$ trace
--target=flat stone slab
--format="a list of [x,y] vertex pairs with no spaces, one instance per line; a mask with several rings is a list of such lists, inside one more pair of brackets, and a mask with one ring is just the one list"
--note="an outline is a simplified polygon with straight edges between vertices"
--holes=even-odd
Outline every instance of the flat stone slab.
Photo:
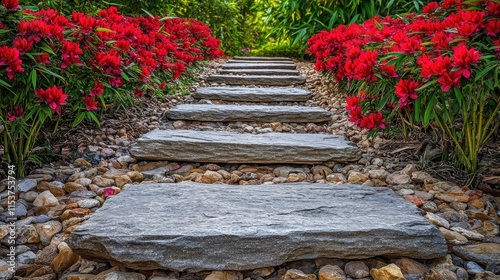
[[294,61],[290,58],[284,57],[270,57],[248,56],[234,56],[233,59],[236,60],[262,60],[281,61]]
[[239,63],[261,64],[274,64],[272,63],[279,64],[290,64],[295,65],[295,62],[291,61],[276,60],[272,61],[274,60],[228,60],[227,62],[228,64]]
[[169,109],[166,114],[167,118],[173,120],[211,121],[221,122],[234,121],[269,122],[287,122],[310,123],[325,122],[331,120],[331,113],[319,107],[293,106],[279,106],[257,105],[243,105],[223,104],[219,105],[213,104],[181,104]]
[[203,87],[197,89],[192,95],[193,98],[200,99],[211,99],[229,101],[238,101],[261,102],[271,102],[294,101],[306,101],[311,97],[311,92],[307,90],[296,88],[276,88],[278,87],[266,88],[230,87]]
[[240,163],[276,163],[309,164],[320,163],[328,161],[350,162],[359,160],[361,156],[361,151],[355,144],[339,136],[320,134],[270,133],[260,134],[243,134],[231,132],[219,131],[166,130],[155,130],[141,136],[131,147],[130,152],[133,157],[140,160],[163,160],[197,162]]
[[447,252],[446,242],[439,230],[420,215],[418,209],[388,188],[378,188],[355,185],[336,185],[303,183],[272,185],[237,186],[225,185],[208,185],[193,183],[134,185],[125,188],[119,195],[107,199],[103,206],[74,231],[67,242],[74,252],[86,258],[117,262],[129,268],[143,270],[163,269],[176,271],[249,270],[264,267],[278,266],[286,262],[323,257],[353,259],[362,259],[380,256],[394,258],[405,257],[428,259],[445,256]]
[[231,85],[251,85],[274,86],[281,86],[298,85],[306,83],[306,78],[302,76],[269,76],[259,75],[243,76],[221,75],[212,75],[207,77],[207,81],[211,83],[215,83]]
[[300,76],[300,72],[296,70],[282,69],[223,69],[218,72],[221,74],[245,75],[273,75],[292,76]]
[[287,69],[291,70],[296,69],[296,65],[294,64],[272,63],[229,63],[222,65],[221,69],[283,69]]

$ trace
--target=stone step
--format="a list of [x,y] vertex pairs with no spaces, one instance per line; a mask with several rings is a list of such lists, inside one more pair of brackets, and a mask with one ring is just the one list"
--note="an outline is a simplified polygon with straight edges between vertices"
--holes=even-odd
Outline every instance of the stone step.
[[237,87],[203,87],[198,89],[192,94],[192,98],[201,99],[222,100],[227,101],[237,101],[260,102],[272,102],[295,101],[305,101],[309,99],[311,95],[311,92],[307,90],[296,88],[259,88]]
[[245,75],[269,75],[296,76],[300,76],[300,72],[296,70],[272,69],[222,69],[218,72],[221,74]]
[[283,86],[298,85],[305,84],[306,78],[302,76],[269,76],[261,75],[243,76],[221,75],[212,75],[206,78],[209,83],[215,83],[231,85],[251,85],[274,86]]
[[294,64],[272,63],[228,63],[223,65],[222,64],[222,69],[287,69],[292,70],[296,69],[296,65]]
[[282,61],[260,60],[228,60],[227,63],[230,64],[241,63],[260,64],[290,64],[295,65],[295,62],[291,61]]
[[239,271],[278,266],[286,262],[322,257],[326,258],[363,259],[379,256],[391,258],[409,257],[419,259],[429,259],[446,256],[447,252],[446,241],[438,229],[423,218],[416,207],[388,188],[377,188],[354,185],[340,185],[301,183],[290,184],[237,186],[227,185],[208,185],[193,183],[176,184],[153,184],[131,185],[115,196],[107,199],[103,206],[73,232],[67,242],[75,253],[87,259],[94,259],[117,263],[129,268],[139,270],[151,270],[156,269],[193,272],[219,270],[232,270]]
[[319,107],[293,106],[278,106],[260,105],[206,104],[180,104],[168,110],[166,114],[167,118],[173,120],[181,120],[225,122],[247,121],[250,122],[283,122],[306,123],[311,123],[326,122],[331,120],[331,113]]
[[233,59],[236,60],[261,60],[280,61],[294,61],[290,58],[284,57],[270,57],[248,56],[234,56]]
[[139,160],[158,160],[200,162],[233,163],[261,163],[265,164],[280,163],[303,164],[315,164],[328,161],[345,162],[352,162],[361,159],[361,150],[353,143],[339,136],[320,134],[270,133],[260,134],[243,134],[231,132],[219,131],[164,130],[155,130],[141,136],[131,147],[130,152],[133,157]]

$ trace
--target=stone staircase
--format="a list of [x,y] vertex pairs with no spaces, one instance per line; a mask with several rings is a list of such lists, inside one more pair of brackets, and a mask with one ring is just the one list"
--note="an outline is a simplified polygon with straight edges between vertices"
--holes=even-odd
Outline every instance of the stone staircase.
[[[139,270],[163,269],[194,272],[208,270],[245,270],[280,265],[286,262],[320,257],[358,259],[380,256],[428,259],[444,256],[447,251],[446,241],[439,230],[420,215],[417,208],[389,189],[350,185],[337,185],[305,183],[237,186],[190,183],[175,184],[147,184],[130,186],[114,197],[109,198],[103,206],[72,234],[69,243],[75,253],[85,257],[105,260]],[[170,109],[165,115],[171,120],[184,120],[204,122],[272,122],[323,123],[331,120],[330,112],[316,107],[281,105],[249,105],[227,104],[231,102],[272,103],[281,102],[304,102],[310,97],[311,92],[293,86],[305,83],[306,78],[297,74],[295,62],[287,58],[235,57],[224,65],[218,74],[208,77],[207,81],[218,85],[198,89],[192,97],[220,101],[225,104],[183,104]],[[202,131],[173,129],[150,131],[137,140],[129,152],[135,159],[182,162],[319,164],[326,161],[354,162],[360,159],[362,151],[351,142],[337,136],[325,134],[279,133],[252,134],[221,131]]]

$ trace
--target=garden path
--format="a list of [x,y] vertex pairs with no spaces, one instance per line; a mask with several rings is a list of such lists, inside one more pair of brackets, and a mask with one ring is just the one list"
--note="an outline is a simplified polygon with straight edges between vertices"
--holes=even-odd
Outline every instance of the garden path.
[[[76,253],[84,257],[97,258],[120,263],[132,269],[167,269],[181,271],[230,270],[247,270],[279,265],[291,261],[324,257],[354,259],[363,259],[381,255],[395,257],[407,257],[429,259],[446,255],[447,249],[446,242],[441,232],[420,215],[416,207],[389,189],[347,184],[340,186],[306,183],[274,184],[250,185],[240,188],[223,185],[188,183],[182,184],[164,183],[133,185],[126,188],[119,195],[112,197],[87,221],[74,231],[68,243]],[[331,113],[318,107],[290,105],[289,102],[304,101],[310,96],[309,91],[295,87],[305,82],[307,78],[294,73],[295,63],[288,58],[236,57],[223,66],[221,72],[207,78],[214,86],[199,88],[193,96],[209,104],[189,104],[179,105],[169,110],[166,115],[172,121],[223,122],[265,122],[326,123],[332,118]],[[141,160],[186,162],[319,164],[325,162],[357,162],[361,157],[361,151],[355,144],[339,136],[318,133],[314,134],[262,131],[258,134],[217,131],[171,129],[152,131],[139,138],[130,150],[131,156]],[[212,183],[229,174],[207,171],[200,177],[202,183]],[[247,172],[250,178],[256,173]]]

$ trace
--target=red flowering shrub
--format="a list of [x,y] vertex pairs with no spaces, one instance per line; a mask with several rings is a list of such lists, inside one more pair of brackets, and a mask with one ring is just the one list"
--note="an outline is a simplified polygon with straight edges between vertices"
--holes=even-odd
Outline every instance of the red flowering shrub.
[[[35,144],[41,128],[57,115],[73,121],[73,125],[77,125],[86,118],[99,123],[96,111],[104,109],[107,102],[121,102],[120,107],[132,104],[135,98],[154,93],[161,93],[192,66],[198,61],[216,58],[222,55],[219,41],[211,36],[211,30],[204,24],[193,19],[146,17],[129,17],[121,15],[115,7],[100,11],[95,17],[75,12],[69,17],[61,15],[55,10],[22,11],[17,0],[4,0],[0,9],[0,86],[2,90],[0,97],[0,125],[4,127],[3,137],[4,159],[22,168]],[[30,144],[20,150],[17,144],[20,140]]]
[[309,39],[309,50],[316,58],[315,69],[329,74],[348,92],[357,96],[346,98],[350,121],[368,130],[389,128],[384,120],[392,121],[398,116],[403,124],[418,124],[427,127],[432,123],[436,124],[455,144],[459,160],[471,171],[477,170],[477,155],[482,145],[498,128],[499,99],[500,43],[500,3],[491,0],[483,1],[444,0],[440,3],[432,2],[425,6],[421,15],[410,14],[403,17],[376,17],[361,24],[341,26],[330,31],[324,31]]

